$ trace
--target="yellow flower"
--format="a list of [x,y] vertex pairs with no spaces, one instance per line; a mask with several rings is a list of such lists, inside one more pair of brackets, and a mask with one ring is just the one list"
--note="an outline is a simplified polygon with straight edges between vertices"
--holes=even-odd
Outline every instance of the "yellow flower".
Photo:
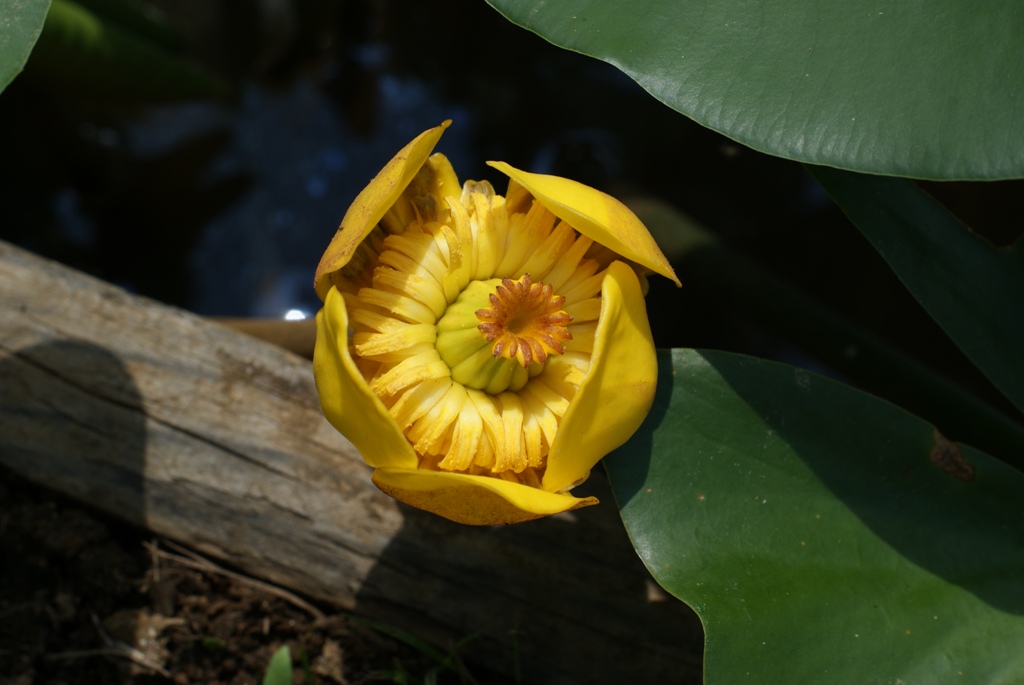
[[653,401],[657,371],[655,352],[643,298],[645,268],[680,283],[646,228],[624,205],[601,192],[567,179],[523,172],[501,162],[488,163],[511,178],[506,196],[497,195],[487,181],[460,184],[447,158],[432,151],[449,121],[418,136],[400,151],[354,200],[316,270],[315,289],[325,305],[318,314],[314,372],[323,411],[332,424],[351,441],[374,470],[373,483],[398,500],[462,523],[485,525],[520,522],[597,503],[595,497],[577,498],[568,493],[604,455],[624,443],[640,426]]

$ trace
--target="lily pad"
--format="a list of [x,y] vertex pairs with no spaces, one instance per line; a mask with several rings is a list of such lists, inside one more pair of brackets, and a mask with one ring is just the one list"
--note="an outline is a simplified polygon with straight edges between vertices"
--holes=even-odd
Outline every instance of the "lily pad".
[[40,34],[50,5],[50,0],[1,0],[0,5],[0,93],[20,73]]
[[884,683],[1020,683],[1024,676],[1024,583],[1024,533],[1019,525],[1024,474],[982,452],[945,441],[929,424],[882,400],[798,368],[722,352],[677,350],[660,352],[659,392],[647,421],[629,443],[605,459],[625,525],[640,556],[660,584],[696,610],[706,631],[705,682]]
[[642,0],[626,3],[616,0],[487,0],[506,17],[559,46],[601,59],[618,67],[658,99],[700,123],[758,150],[792,159],[848,169],[919,178],[1003,178],[1024,175],[1024,81],[1019,76],[1024,57],[1024,11],[1012,0],[979,3],[945,0],[894,3],[887,0],[823,3],[812,0],[778,0],[768,3],[745,0]]

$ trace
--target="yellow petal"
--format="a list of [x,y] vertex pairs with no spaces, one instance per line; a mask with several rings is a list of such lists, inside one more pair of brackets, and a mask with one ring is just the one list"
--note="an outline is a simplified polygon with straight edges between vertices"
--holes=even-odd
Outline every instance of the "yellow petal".
[[[506,174],[516,184],[524,188],[557,217],[570,224],[583,235],[608,248],[629,260],[646,267],[681,285],[670,264],[645,226],[626,206],[611,196],[578,182],[557,176],[537,174],[521,171],[503,162],[488,161],[488,165]],[[514,195],[511,186],[506,196]]]
[[548,456],[547,468],[543,478],[543,490],[557,492],[586,476],[597,461],[628,440],[644,420],[653,402],[657,377],[657,358],[640,283],[634,271],[624,263],[616,261],[609,266],[602,288],[602,309],[596,335],[590,369],[565,413]]
[[332,284],[331,277],[348,263],[359,245],[395,203],[426,161],[445,129],[450,125],[451,121],[446,119],[441,125],[423,132],[398,152],[355,199],[344,216],[338,230],[321,259],[315,274],[314,285],[318,295],[323,301]]
[[385,493],[411,506],[434,513],[459,523],[474,525],[496,525],[522,522],[598,503],[595,497],[575,498],[570,495],[548,492],[521,484],[490,477],[446,472],[419,470],[411,468],[378,468],[373,475],[373,483]]
[[396,422],[364,380],[350,355],[348,339],[348,316],[343,297],[335,288],[330,288],[326,295],[324,306],[317,315],[317,332],[313,363],[314,376],[324,416],[358,449],[364,460],[371,466],[408,467],[414,468],[418,463],[417,456]]

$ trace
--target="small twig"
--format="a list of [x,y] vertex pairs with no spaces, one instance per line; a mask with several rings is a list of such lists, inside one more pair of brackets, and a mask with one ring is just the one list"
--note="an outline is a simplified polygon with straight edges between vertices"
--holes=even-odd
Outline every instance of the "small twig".
[[172,675],[169,671],[147,658],[135,648],[123,643],[105,648],[82,650],[75,650],[45,655],[45,659],[52,660],[74,659],[95,656],[105,656],[125,658],[142,667],[157,673],[169,679]]
[[45,655],[45,659],[52,660],[74,659],[95,656],[109,656],[125,658],[142,667],[157,673],[167,678],[171,678],[171,673],[159,664],[146,657],[141,651],[123,642],[112,639],[103,629],[97,616],[94,612],[91,616],[95,628],[106,646],[98,649],[72,650]]
[[176,554],[160,549],[155,543],[142,543],[153,555],[174,561],[182,566],[227,577],[280,598],[305,611],[318,621],[326,618],[325,614],[316,607],[289,591],[266,582],[228,570],[205,558],[170,541],[164,541],[165,545],[175,550]]
[[160,558],[156,552],[157,543],[155,540],[146,547],[150,554],[152,571],[152,580],[155,584],[160,582]]
[[308,359],[312,359],[316,333],[315,319],[311,318],[295,321],[277,319],[235,318],[215,317],[211,320],[251,336],[276,345]]

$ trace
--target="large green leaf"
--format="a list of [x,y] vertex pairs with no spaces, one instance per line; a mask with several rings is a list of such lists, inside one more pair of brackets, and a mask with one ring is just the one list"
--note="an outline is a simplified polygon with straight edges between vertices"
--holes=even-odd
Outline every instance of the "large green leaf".
[[705,675],[707,683],[903,683],[1008,685],[1024,682],[1024,530],[1020,527],[1024,474],[983,453],[944,442],[931,426],[886,402],[797,368],[726,353],[678,350],[660,352],[659,389],[651,415],[632,440],[605,460],[626,527],[637,550],[659,583],[698,612],[706,630]]
[[618,0],[487,0],[508,18],[558,45],[604,60],[623,70],[658,99],[704,125],[761,151],[798,160],[850,169],[923,178],[1003,178],[1024,175],[1024,85],[1020,65],[1024,64],[1024,7],[1013,0],[974,3],[952,0],[821,2],[814,0],[639,0],[629,3]]
[[1024,263],[1019,252],[1009,249],[998,249],[970,231],[931,197],[907,180],[862,175],[821,167],[810,167],[811,173],[874,246],[915,297],[976,366],[1020,409],[1024,410]]
[[0,91],[1,93],[22,69],[40,34],[51,0],[0,0]]

